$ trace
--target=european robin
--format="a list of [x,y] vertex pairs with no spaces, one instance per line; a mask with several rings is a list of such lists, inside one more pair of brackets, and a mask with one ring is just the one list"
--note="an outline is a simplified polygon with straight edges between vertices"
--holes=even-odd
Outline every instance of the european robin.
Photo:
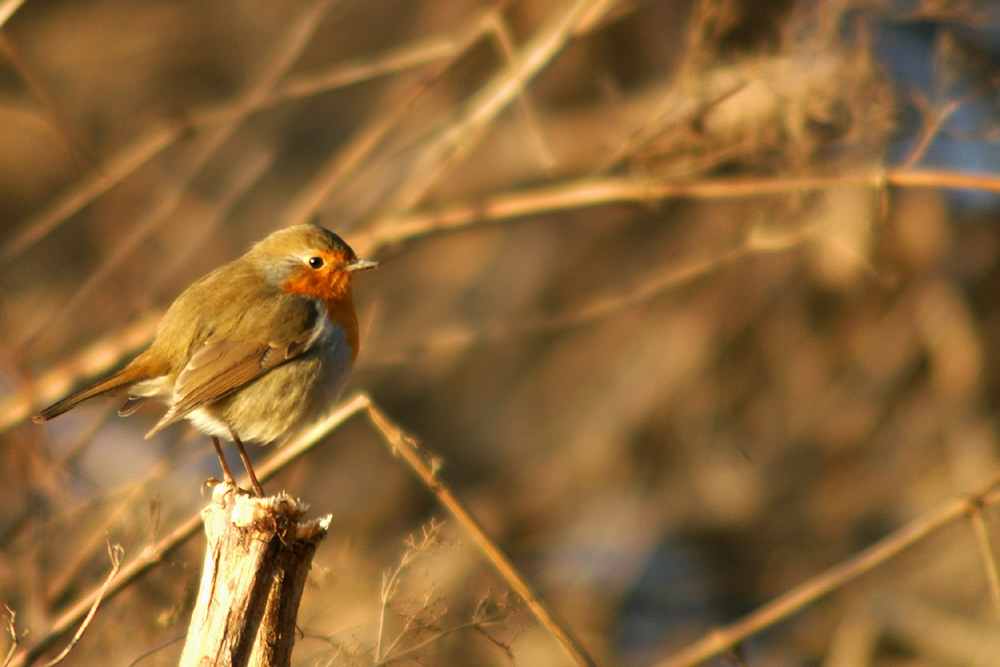
[[151,346],[112,376],[68,396],[32,417],[37,424],[62,414],[87,399],[125,389],[129,394],[118,415],[129,416],[148,398],[159,398],[169,409],[145,437],[149,438],[175,422],[186,419],[212,438],[227,483],[233,479],[221,450],[220,437],[230,439],[236,444],[256,493],[263,493],[241,442],[245,441],[281,444],[317,418],[340,397],[359,350],[359,331],[352,290],[353,273],[378,266],[374,260],[359,258],[340,237],[316,225],[299,225],[274,232],[237,259],[209,273],[182,292],[165,313]]

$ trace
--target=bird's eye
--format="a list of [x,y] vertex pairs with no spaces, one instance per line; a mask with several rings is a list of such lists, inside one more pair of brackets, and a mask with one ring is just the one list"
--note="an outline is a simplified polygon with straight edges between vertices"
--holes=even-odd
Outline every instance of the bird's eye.
[[308,259],[307,262],[310,267],[314,269],[319,269],[323,267],[324,261],[322,257],[315,256]]

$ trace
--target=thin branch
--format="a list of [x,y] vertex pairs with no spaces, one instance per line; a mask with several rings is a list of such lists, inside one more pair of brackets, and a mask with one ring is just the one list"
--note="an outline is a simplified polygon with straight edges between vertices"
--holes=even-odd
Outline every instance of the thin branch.
[[448,35],[424,38],[377,54],[337,63],[325,69],[288,77],[262,104],[262,109],[281,102],[309,97],[340,88],[411,69],[451,57],[456,51],[456,40]]
[[917,141],[910,152],[904,159],[900,165],[902,169],[910,168],[922,159],[930,145],[937,136],[945,122],[961,107],[965,100],[953,100],[944,106],[940,111],[929,118],[925,118],[925,124],[918,136]]
[[48,662],[42,667],[53,667],[65,659],[76,645],[92,621],[104,597],[120,570],[124,556],[124,549],[119,545],[108,544],[108,552],[111,559],[112,568],[103,584],[98,591],[95,599],[90,609],[77,631],[64,649],[54,658]]
[[898,187],[958,189],[969,189],[1000,193],[1000,175],[933,169],[916,169],[912,170],[892,170],[886,174],[886,183]]
[[989,531],[987,527],[982,507],[976,506],[970,513],[970,518],[977,540],[994,608],[998,621],[1000,621],[1000,574],[995,551],[992,545]]
[[11,640],[11,644],[6,655],[2,663],[2,667],[8,667],[20,641],[16,628],[16,612],[8,606],[4,606],[6,613],[4,619],[7,632]]
[[596,206],[623,204],[651,205],[659,201],[672,199],[725,200],[803,193],[833,188],[862,187],[883,188],[888,185],[898,187],[971,189],[1000,193],[1000,175],[927,169],[886,171],[875,169],[847,174],[790,178],[750,178],[703,180],[684,183],[672,183],[650,178],[622,177],[576,179],[558,184],[507,192],[475,200],[433,209],[419,210],[409,215],[396,217],[373,225],[373,230],[353,238],[353,245],[369,251],[434,234],[461,230],[472,226],[526,216]]
[[540,623],[551,633],[577,665],[594,666],[593,660],[568,628],[534,590],[507,556],[451,490],[438,476],[439,462],[421,449],[418,441],[395,424],[373,404],[369,402],[368,413],[370,420],[394,452],[402,457],[435,495],[441,503],[463,527],[493,566],[524,601]]
[[169,646],[185,639],[187,634],[186,631],[176,635],[147,648],[137,655],[126,667],[134,667],[146,658],[164,649]]
[[754,634],[800,611],[808,605],[886,562],[942,528],[977,511],[978,507],[1000,503],[1000,471],[996,471],[976,492],[967,497],[947,501],[938,508],[902,527],[876,543],[789,591],[736,622],[713,630],[686,648],[657,663],[655,667],[691,667],[723,653]]
[[369,251],[435,234],[457,231],[468,227],[520,217],[541,215],[549,212],[618,204],[651,205],[660,200],[678,198],[707,199],[716,200],[766,196],[813,191],[832,187],[875,186],[885,179],[881,173],[864,173],[837,177],[813,177],[794,179],[741,179],[709,180],[686,183],[668,183],[651,179],[624,177],[578,179],[557,184],[513,191],[437,209],[418,211],[410,215],[373,225],[373,231],[357,235],[352,241],[354,246]]

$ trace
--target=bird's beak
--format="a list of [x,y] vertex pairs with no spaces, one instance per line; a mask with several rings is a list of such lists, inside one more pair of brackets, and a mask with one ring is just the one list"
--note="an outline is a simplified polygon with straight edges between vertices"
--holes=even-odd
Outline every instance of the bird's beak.
[[341,270],[348,272],[355,272],[379,267],[379,262],[373,259],[361,258],[355,258],[355,259],[341,267]]

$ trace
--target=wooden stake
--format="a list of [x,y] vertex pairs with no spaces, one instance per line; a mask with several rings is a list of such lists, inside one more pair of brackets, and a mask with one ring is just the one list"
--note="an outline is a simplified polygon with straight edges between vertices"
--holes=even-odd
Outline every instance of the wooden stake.
[[284,494],[258,498],[230,484],[218,484],[214,490],[212,503],[201,512],[208,541],[201,583],[180,662],[180,667],[196,667],[208,664],[220,667],[288,667],[295,638],[295,621],[307,574],[318,544],[326,535],[332,517],[299,522],[309,506]]

